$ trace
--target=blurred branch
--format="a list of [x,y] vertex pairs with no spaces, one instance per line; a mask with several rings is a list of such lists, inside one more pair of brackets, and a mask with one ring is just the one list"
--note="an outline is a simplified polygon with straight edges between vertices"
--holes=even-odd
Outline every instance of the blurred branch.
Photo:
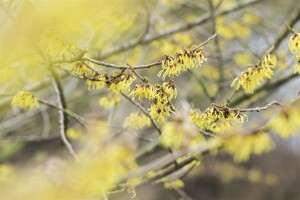
[[63,112],[67,114],[71,117],[73,118],[83,126],[86,128],[87,127],[86,120],[82,118],[82,117],[75,113],[67,109],[64,109],[59,107],[44,100],[40,99],[38,99],[39,102],[49,107],[51,107],[58,110],[62,110]]
[[[216,55],[217,53],[217,59],[219,74],[220,74],[219,83],[220,83],[223,82],[224,82],[224,78],[223,59],[220,44],[219,39],[217,36],[215,40],[214,40]],[[208,2],[210,10],[212,25],[212,31],[215,32],[217,31],[216,23],[215,8],[212,0],[208,0]],[[217,96],[222,88],[220,86],[220,84],[219,84],[218,91],[216,94],[216,96]],[[220,1],[220,5],[222,2],[223,1]],[[214,98],[212,100],[216,98],[214,96]]]
[[198,77],[194,71],[191,70],[189,71],[192,76],[193,77],[195,78],[197,82],[201,87],[206,97],[211,101],[213,100],[213,96],[209,94],[208,90],[203,80],[201,79],[203,78]]
[[[102,54],[101,59],[106,58],[111,56],[131,49],[138,45],[148,44],[152,42],[153,41],[165,38],[176,33],[187,31],[193,28],[203,24],[210,20],[211,16],[210,13],[208,13],[192,22],[183,25],[181,24],[176,25],[169,29],[165,30],[162,32],[158,34],[151,35],[142,40],[133,40],[127,44],[122,45],[113,49],[107,51]],[[251,6],[261,2],[265,0],[252,0],[242,4],[239,4],[229,9],[224,10],[222,11],[216,12],[214,16],[217,17],[226,15],[236,11],[238,11],[249,6]]]
[[[289,28],[285,27],[284,26],[281,30],[274,43],[274,49],[277,49],[280,45],[283,40],[287,37],[290,31]],[[300,6],[298,6],[295,12],[291,14],[291,17],[287,20],[286,24],[287,24],[291,27],[292,27],[299,21],[300,17]]]
[[79,158],[73,149],[72,145],[69,142],[66,136],[66,133],[68,121],[66,113],[62,110],[66,109],[66,102],[64,96],[62,87],[61,82],[58,76],[53,68],[53,66],[49,66],[49,70],[52,77],[53,86],[56,97],[57,98],[59,119],[59,129],[61,139],[64,144],[69,152],[74,158],[78,163],[80,161]]
[[180,195],[182,200],[192,200],[192,198],[187,195],[185,191],[184,191],[180,188],[179,187],[175,187],[174,190]]
[[[101,61],[96,60],[88,57],[84,57],[84,60],[87,61],[92,62],[92,63],[106,67],[118,69],[130,69],[130,67],[128,66],[119,66],[114,64],[108,63]],[[150,68],[156,66],[161,65],[162,62],[160,61],[158,61],[153,63],[142,65],[140,65],[132,67],[134,69],[139,69]]]

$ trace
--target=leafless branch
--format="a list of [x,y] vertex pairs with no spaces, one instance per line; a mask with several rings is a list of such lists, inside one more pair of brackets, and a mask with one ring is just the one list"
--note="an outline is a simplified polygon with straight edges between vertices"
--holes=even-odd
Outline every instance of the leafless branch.
[[[103,59],[108,57],[128,50],[133,48],[138,45],[147,44],[153,41],[165,38],[171,35],[181,32],[187,31],[193,28],[208,22],[211,16],[209,12],[194,21],[183,25],[179,24],[174,26],[169,29],[165,30],[158,34],[150,35],[141,41],[139,40],[133,40],[127,44],[123,45],[107,51],[102,54],[101,58]],[[252,0],[242,4],[239,4],[229,9],[228,9],[214,13],[216,17],[223,16],[245,8],[252,5],[262,2],[264,0]]]
[[72,145],[71,144],[68,140],[66,136],[67,124],[67,117],[64,111],[62,110],[66,109],[66,104],[63,95],[62,87],[58,76],[52,67],[51,65],[49,68],[49,70],[52,76],[52,79],[54,91],[57,99],[59,119],[59,130],[61,139],[64,144],[69,152],[74,158],[77,161],[75,162],[80,162],[80,160],[79,158],[73,149]]
[[61,108],[44,100],[40,99],[38,99],[39,102],[47,106],[54,108],[58,110],[61,110],[67,114],[71,117],[73,118],[83,126],[86,128],[87,126],[86,122],[82,117],[75,113],[74,113],[71,111],[70,110]]
[[269,103],[266,105],[267,106],[253,108],[239,109],[239,112],[258,112],[266,110],[270,107],[274,105],[282,107],[283,105],[277,101],[273,101]]

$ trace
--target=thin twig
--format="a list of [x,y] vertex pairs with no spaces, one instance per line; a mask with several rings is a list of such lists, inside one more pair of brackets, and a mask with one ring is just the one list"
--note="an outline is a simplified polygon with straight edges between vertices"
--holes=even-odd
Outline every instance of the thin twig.
[[86,128],[87,127],[86,120],[82,118],[82,117],[75,113],[74,113],[71,111],[70,110],[61,108],[44,100],[40,99],[38,99],[38,103],[39,102],[47,106],[57,109],[57,110],[61,110],[67,114],[71,117],[73,118],[83,126]]
[[145,82],[145,78],[143,78],[140,74],[139,75],[136,71],[131,65],[127,64],[127,65],[136,76],[143,82]]
[[202,47],[208,43],[212,40],[217,36],[217,33],[215,33],[205,41],[199,45],[197,47],[193,48],[193,50],[198,49]]
[[[87,61],[92,62],[92,63],[106,67],[118,69],[130,69],[130,67],[128,66],[121,66],[114,64],[101,61],[96,60],[88,57],[84,57],[84,60]],[[134,69],[141,69],[150,68],[152,67],[161,65],[162,62],[160,61],[158,61],[153,63],[142,65],[140,65],[132,67]]]
[[[115,48],[107,51],[102,54],[101,59],[103,59],[111,56],[131,49],[137,46],[137,45],[148,44],[152,42],[153,41],[162,39],[174,34],[181,32],[187,31],[193,28],[208,22],[211,16],[210,13],[209,13],[200,17],[194,21],[183,25],[181,24],[176,25],[166,30],[162,31],[158,34],[156,34],[150,35],[143,40],[142,41],[138,40],[133,40],[128,43]],[[249,6],[262,2],[264,0],[254,0],[241,4],[239,4],[231,8],[217,12],[215,13],[215,17],[223,16],[228,14],[232,14],[233,12],[238,11]]]
[[266,105],[267,106],[252,108],[240,109],[237,111],[242,112],[258,112],[266,110],[270,107],[274,105],[282,107],[283,105],[277,101],[273,101],[269,103]]
[[153,119],[149,114],[145,108],[141,105],[133,100],[125,94],[122,92],[120,92],[122,96],[126,98],[128,100],[134,105],[140,109],[150,120],[153,126],[157,131],[159,134],[160,136],[161,134],[161,129],[159,127]]

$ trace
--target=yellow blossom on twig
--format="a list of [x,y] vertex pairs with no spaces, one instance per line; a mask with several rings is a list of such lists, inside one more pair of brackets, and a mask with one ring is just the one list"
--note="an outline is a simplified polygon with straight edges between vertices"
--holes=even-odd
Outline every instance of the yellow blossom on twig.
[[135,113],[131,113],[130,116],[126,117],[124,121],[124,127],[126,128],[141,129],[145,127],[149,127],[151,124],[151,122],[148,116],[147,116],[141,112],[133,112]]
[[253,93],[255,88],[259,85],[260,85],[262,81],[266,78],[271,79],[273,75],[273,69],[277,63],[277,59],[274,55],[268,54],[266,55],[265,55],[263,59],[257,64],[248,68],[247,71],[241,73],[241,75],[235,78],[232,83],[230,87],[235,87],[236,90],[240,90],[238,89],[243,88],[246,93]]
[[39,106],[38,100],[34,94],[30,92],[26,91],[20,91],[12,98],[11,105],[13,106],[17,106],[24,109],[29,109],[38,108]]
[[164,60],[162,62],[162,69],[159,73],[158,76],[162,76],[164,80],[166,76],[171,77],[178,76],[182,71],[186,71],[193,68],[200,66],[206,59],[204,56],[204,50],[200,48],[195,48],[197,49],[188,50],[180,51],[182,52],[176,54],[174,57],[170,56],[166,56]]
[[108,81],[107,82],[108,88],[110,91],[119,92],[128,92],[130,91],[130,87],[132,83],[136,78],[131,74],[122,74],[122,71],[120,75],[120,73],[115,73],[110,76]]
[[97,80],[91,80],[87,79],[86,82],[87,87],[88,85],[88,90],[102,89],[106,84],[106,78],[104,76],[100,75],[97,78]]
[[121,102],[121,98],[119,94],[113,92],[109,92],[107,96],[103,97],[99,100],[99,104],[103,107],[107,109],[109,109],[116,106]]
[[230,109],[226,106],[214,104],[213,104],[208,108],[207,107],[206,111],[201,113],[200,110],[195,109],[191,109],[190,112],[189,119],[196,125],[201,129],[205,130],[209,130],[215,132],[215,133],[219,133],[230,130],[232,127],[234,123],[244,123],[248,120],[246,115],[245,115],[234,109]]
[[135,85],[135,89],[130,92],[132,93],[128,94],[134,99],[136,97],[138,97],[139,100],[142,100],[144,98],[151,100],[152,100],[155,94],[155,91],[154,86],[147,82],[142,82],[140,83]]
[[291,53],[295,55],[295,56],[298,61],[296,65],[295,66],[294,71],[295,73],[299,73],[300,75],[300,35],[299,33],[295,33],[290,39],[288,45]]
[[77,63],[74,63],[71,70],[71,74],[75,76],[82,77],[89,77],[89,76],[93,77],[97,74],[94,71],[84,64],[80,62],[75,62]]

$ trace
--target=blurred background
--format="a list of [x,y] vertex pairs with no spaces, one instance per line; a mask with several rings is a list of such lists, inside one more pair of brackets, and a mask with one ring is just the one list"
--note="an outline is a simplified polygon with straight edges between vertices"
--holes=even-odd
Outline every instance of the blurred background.
[[[203,67],[184,73],[175,79],[178,92],[178,97],[174,103],[175,107],[182,107],[186,105],[204,110],[213,102],[221,104],[232,94],[231,81],[252,63],[256,63],[268,48],[274,45],[278,63],[273,80],[264,83],[262,89],[253,94],[247,95],[240,91],[232,98],[231,106],[239,108],[262,106],[273,100],[288,103],[298,96],[300,79],[293,74],[296,61],[288,49],[288,41],[290,34],[286,29],[286,22],[299,33],[300,29],[300,5],[298,0],[254,0],[250,1],[234,0],[111,0],[0,0],[0,166],[6,165],[20,167],[45,162],[50,158],[62,158],[68,154],[61,141],[58,131],[58,115],[56,109],[43,105],[34,110],[24,110],[10,106],[12,96],[21,90],[34,91],[39,98],[55,104],[55,97],[47,68],[34,47],[40,43],[40,38],[49,28],[86,51],[89,57],[120,65],[129,64],[133,66],[162,60],[165,55],[172,55],[184,48],[190,48],[201,43],[217,32],[218,42],[210,41],[204,48],[207,61]],[[218,199],[222,200],[249,199],[264,200],[269,199],[287,200],[300,199],[300,192],[298,188],[300,181],[300,135],[284,140],[272,134],[277,147],[274,151],[258,156],[251,156],[250,160],[244,163],[235,163],[231,157],[224,153],[203,157],[200,164],[182,179],[186,187],[177,191],[164,188],[162,183],[136,187],[136,199],[144,200],[175,199]],[[107,95],[107,89],[89,91],[84,81],[70,76],[63,70],[56,70],[61,79],[68,109],[81,116],[88,121],[101,120],[117,135],[122,126],[125,117],[138,109],[123,98],[117,106],[107,109],[99,104],[99,99]],[[150,146],[157,141],[157,134],[151,127],[139,131],[124,131],[118,137],[131,142],[135,148]],[[68,136],[75,148],[85,129],[74,119],[70,117],[68,128],[78,133],[70,132]],[[271,117],[278,111],[268,111],[248,114],[249,121],[262,121]],[[155,67],[139,72],[155,83],[163,82],[157,75],[160,69]],[[160,146],[153,154],[137,161],[142,165],[165,153]],[[110,199],[130,199],[130,193],[110,194]],[[112,69],[94,65],[98,71],[112,73]],[[72,64],[64,63],[62,69],[70,69]],[[145,141],[144,136],[151,141]]]

